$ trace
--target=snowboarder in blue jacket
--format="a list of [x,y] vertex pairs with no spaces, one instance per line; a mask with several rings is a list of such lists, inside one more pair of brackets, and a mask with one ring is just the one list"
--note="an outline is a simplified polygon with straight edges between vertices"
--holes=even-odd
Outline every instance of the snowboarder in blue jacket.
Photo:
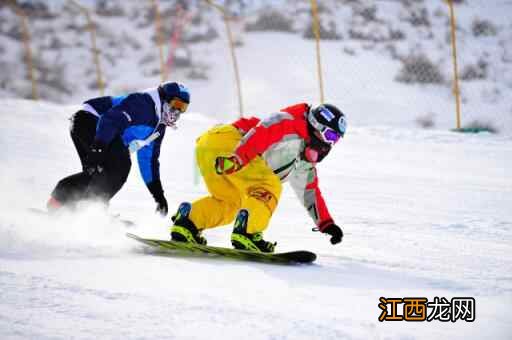
[[119,191],[126,181],[131,167],[130,151],[136,152],[142,178],[157,204],[156,211],[165,216],[169,210],[160,178],[159,163],[160,148],[167,126],[175,128],[180,115],[186,111],[190,100],[190,94],[187,88],[175,82],[166,82],[155,88],[130,94],[126,96],[113,97],[109,96],[90,99],[84,102],[81,109],[71,117],[71,137],[82,164],[82,171],[60,180],[53,191],[47,205],[49,211],[56,211],[62,207],[74,208],[77,202],[86,199],[98,199],[106,203]]

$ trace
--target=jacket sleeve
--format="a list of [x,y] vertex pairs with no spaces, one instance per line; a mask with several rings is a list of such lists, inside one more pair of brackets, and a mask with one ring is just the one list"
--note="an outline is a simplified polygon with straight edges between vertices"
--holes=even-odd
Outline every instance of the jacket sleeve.
[[114,107],[113,101],[113,97],[109,96],[104,96],[100,97],[92,98],[84,102],[83,104],[87,105],[95,111],[94,114],[99,116],[100,115],[106,112],[112,108],[113,105]]
[[331,223],[333,223],[333,220],[329,212],[319,187],[317,171],[315,167],[309,163],[305,162],[300,162],[295,170],[291,175],[289,179],[292,187],[297,196],[304,206],[318,228],[321,231]]
[[232,124],[234,126],[244,133],[246,133],[260,122],[260,119],[259,119],[255,117],[250,117],[248,118],[241,118],[236,121]]
[[114,106],[100,117],[96,132],[96,140],[97,140],[107,145],[118,135],[123,133],[125,129],[131,125],[148,124],[154,116],[154,106],[140,94],[136,93],[128,96],[117,105]]
[[153,182],[160,182],[160,165],[159,161],[160,151],[162,141],[165,134],[165,129],[159,129],[160,135],[159,137],[148,145],[140,149],[137,153],[137,158],[141,176],[151,192],[151,188],[149,185]]
[[131,121],[131,118],[128,113],[119,107],[114,107],[108,111],[100,117],[96,132],[96,136],[95,139],[107,145],[115,138],[115,136],[123,132],[129,125]]
[[266,119],[261,121],[258,125],[249,130],[247,134],[242,139],[235,151],[235,155],[241,160],[242,164],[246,164],[259,155],[263,154],[268,148],[288,135],[295,134],[304,134],[303,128],[299,122],[290,114],[285,112],[279,112],[273,114]]

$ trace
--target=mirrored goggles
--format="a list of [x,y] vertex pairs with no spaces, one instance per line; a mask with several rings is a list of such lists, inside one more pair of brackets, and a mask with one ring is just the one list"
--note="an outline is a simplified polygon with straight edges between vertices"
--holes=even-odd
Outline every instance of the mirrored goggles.
[[322,135],[321,136],[323,141],[327,143],[332,145],[338,142],[339,139],[343,136],[336,131],[328,127],[326,127],[322,130],[318,132]]
[[189,104],[185,102],[180,99],[175,97],[169,103],[170,109],[173,110],[177,110],[183,113],[187,110]]

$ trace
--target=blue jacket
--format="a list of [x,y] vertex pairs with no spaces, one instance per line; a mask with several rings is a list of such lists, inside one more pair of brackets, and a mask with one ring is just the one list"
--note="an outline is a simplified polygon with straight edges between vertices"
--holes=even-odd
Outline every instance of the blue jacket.
[[134,140],[144,140],[150,136],[153,132],[158,131],[161,135],[146,146],[137,151],[137,157],[140,171],[144,182],[148,185],[153,182],[160,182],[159,159],[161,143],[165,134],[165,124],[159,124],[162,110],[162,105],[156,88],[142,92],[133,93],[126,96],[110,97],[110,96],[94,98],[84,102],[83,109],[99,118],[96,131],[96,140],[107,145],[117,136],[121,137],[126,147]]

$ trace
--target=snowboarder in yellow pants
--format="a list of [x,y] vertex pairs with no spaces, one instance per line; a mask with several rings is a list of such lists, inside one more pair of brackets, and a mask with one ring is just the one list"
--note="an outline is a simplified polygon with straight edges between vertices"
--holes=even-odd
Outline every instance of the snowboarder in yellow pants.
[[[266,164],[264,160],[258,156],[238,172],[228,175],[217,174],[213,166],[217,157],[222,156],[231,156],[243,137],[238,129],[231,125],[224,125],[213,128],[197,139],[196,154],[198,166],[208,189],[211,195],[201,198],[193,203],[190,217],[199,227],[210,228],[231,223],[237,213],[242,207],[250,212],[252,217],[247,226],[247,233],[261,232],[266,228],[275,209],[281,193],[282,187],[280,180]],[[218,212],[212,215],[212,211]]]
[[196,140],[196,159],[202,176],[210,194],[191,203],[186,202],[182,203],[173,217],[174,224],[171,228],[171,239],[177,241],[206,244],[206,240],[202,235],[202,230],[228,224],[235,220],[231,241],[234,248],[262,252],[274,252],[275,243],[263,240],[263,232],[267,227],[279,201],[282,189],[282,182],[289,180],[297,195],[316,224],[316,229],[331,236],[331,243],[335,244],[341,242],[343,233],[330,216],[319,188],[316,166],[329,152],[334,144],[343,137],[346,126],[344,114],[333,105],[325,104],[313,109],[304,103],[289,107],[262,120],[255,117],[239,119],[232,124],[213,127]]
[[[246,232],[250,234],[257,234],[266,229],[279,200],[282,189],[282,185],[279,178],[267,165],[261,157],[257,157],[239,171],[228,175],[216,173],[214,165],[217,158],[224,156],[231,156],[236,148],[241,143],[242,133],[234,125],[221,125],[211,129],[199,137],[196,142],[196,160],[202,176],[210,194],[193,202],[190,207],[182,207],[190,211],[188,217],[199,230],[217,227],[231,223],[241,208],[245,210],[250,214],[251,218],[246,220]],[[177,233],[188,234],[184,227],[175,226],[170,230],[179,238]],[[262,240],[269,251],[273,250],[274,244]],[[200,236],[199,243],[205,244],[205,240]],[[190,241],[190,236],[186,239]]]

